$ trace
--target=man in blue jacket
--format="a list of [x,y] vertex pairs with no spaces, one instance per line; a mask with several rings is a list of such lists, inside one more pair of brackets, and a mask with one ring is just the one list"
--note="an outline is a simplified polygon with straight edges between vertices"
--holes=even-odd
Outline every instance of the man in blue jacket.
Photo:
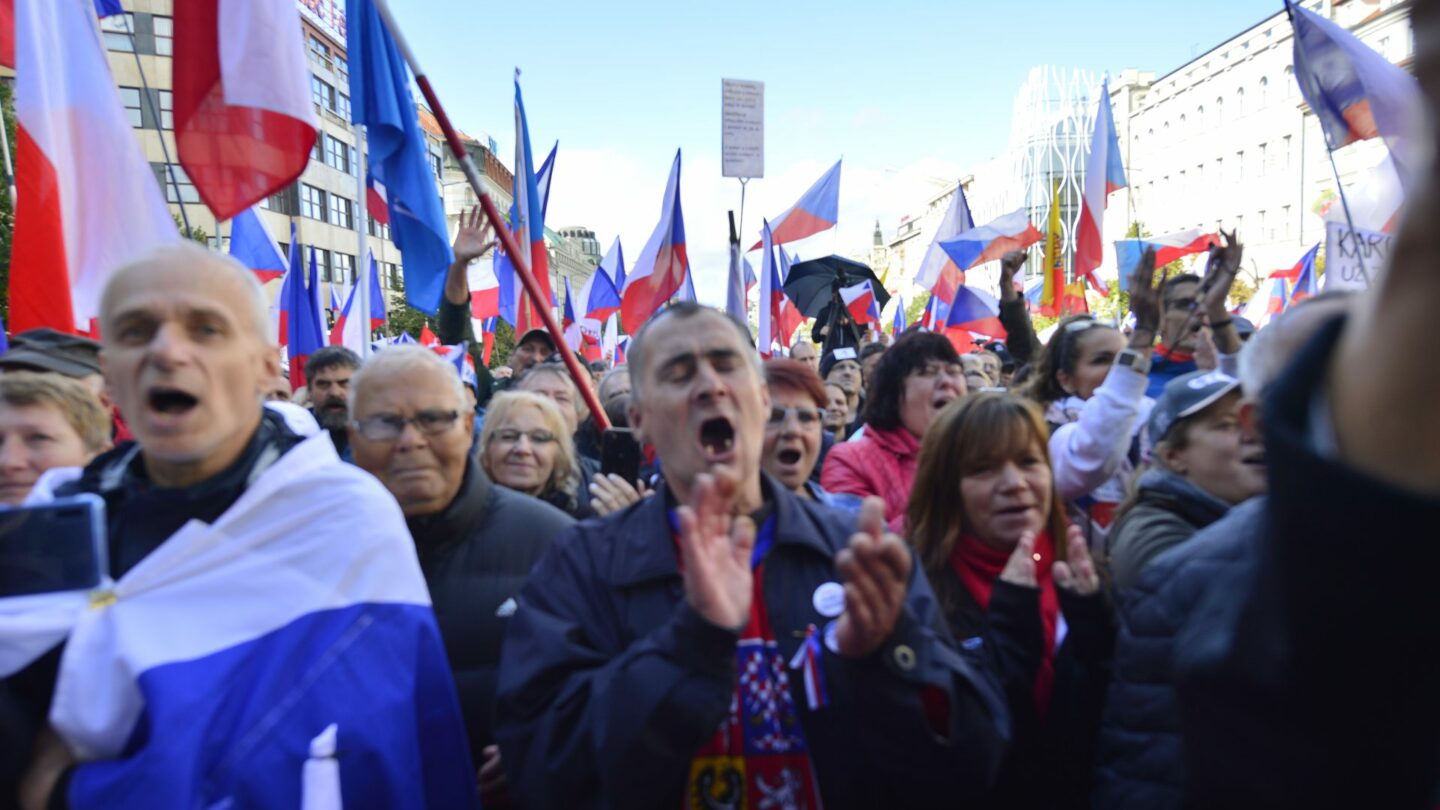
[[665,478],[655,495],[601,520],[583,522],[563,534],[529,579],[503,645],[495,730],[511,782],[525,807],[819,807],[899,807],[978,794],[992,781],[1003,750],[1008,720],[991,675],[952,647],[932,593],[900,538],[884,533],[882,505],[867,503],[859,520],[794,496],[761,473],[762,443],[771,404],[747,329],[718,311],[683,302],[657,313],[632,340],[630,426],[655,449]]

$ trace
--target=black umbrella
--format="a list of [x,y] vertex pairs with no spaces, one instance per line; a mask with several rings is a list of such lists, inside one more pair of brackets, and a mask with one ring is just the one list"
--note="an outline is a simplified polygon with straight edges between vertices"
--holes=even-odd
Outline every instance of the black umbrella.
[[828,306],[841,289],[859,284],[866,280],[870,280],[878,309],[883,310],[891,297],[870,268],[862,263],[836,255],[826,257],[800,262],[792,265],[784,285],[784,292],[805,316],[823,320]]

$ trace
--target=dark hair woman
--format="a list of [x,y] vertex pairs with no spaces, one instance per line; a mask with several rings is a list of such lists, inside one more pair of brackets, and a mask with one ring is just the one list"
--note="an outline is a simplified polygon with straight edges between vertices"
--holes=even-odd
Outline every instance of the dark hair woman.
[[1137,323],[1128,341],[1119,331],[1085,314],[1063,318],[1039,358],[1023,393],[1044,408],[1044,419],[1052,428],[1049,446],[1055,480],[1061,499],[1072,506],[1072,516],[1083,525],[1092,548],[1098,547],[1120,503],[1125,499],[1126,485],[1140,454],[1136,436],[1151,403],[1145,397],[1151,353],[1160,316],[1160,291],[1154,283],[1154,251],[1148,249],[1131,283],[1130,307]]
[[979,393],[944,408],[925,437],[908,510],[908,536],[936,592],[958,645],[987,657],[1000,672],[1013,718],[1013,748],[987,804],[998,807],[1051,807],[1088,798],[1098,721],[1106,684],[1104,673],[1113,648],[1113,625],[1081,530],[1068,526],[1050,468],[1047,427],[1036,405],[1009,394]]
[[880,497],[885,502],[887,523],[896,531],[902,527],[918,456],[920,442],[938,411],[967,392],[958,354],[946,336],[918,331],[905,333],[879,359],[873,379],[868,382],[862,435],[834,447],[828,454],[821,474],[821,484],[828,492]]

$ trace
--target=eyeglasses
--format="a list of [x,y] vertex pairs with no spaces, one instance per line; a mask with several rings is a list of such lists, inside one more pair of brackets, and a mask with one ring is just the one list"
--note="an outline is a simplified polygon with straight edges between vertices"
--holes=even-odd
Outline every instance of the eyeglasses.
[[404,417],[394,414],[382,414],[351,422],[362,437],[371,441],[393,441],[399,438],[408,424],[414,424],[421,433],[427,435],[440,434],[454,427],[460,415],[458,411],[452,410],[447,411],[428,410],[418,412],[412,417]]
[[557,441],[557,436],[549,431],[543,430],[522,431],[517,429],[498,429],[492,435],[490,440],[506,444],[517,444],[522,437],[527,437],[532,445],[540,445],[552,443]]
[[800,407],[792,408],[772,407],[767,426],[772,427],[778,427],[784,424],[789,415],[794,414],[802,427],[820,423],[822,413],[819,409],[811,407]]

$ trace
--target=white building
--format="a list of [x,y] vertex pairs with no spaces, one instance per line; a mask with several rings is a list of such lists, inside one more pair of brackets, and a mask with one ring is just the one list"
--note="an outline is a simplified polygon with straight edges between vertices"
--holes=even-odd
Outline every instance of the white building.
[[[1283,10],[1232,37],[1158,79],[1151,73],[1128,69],[1110,80],[1111,101],[1129,186],[1109,197],[1104,226],[1107,249],[1101,276],[1114,277],[1112,242],[1122,238],[1134,222],[1154,236],[1192,228],[1237,230],[1246,248],[1245,270],[1256,278],[1293,263],[1325,234],[1320,211],[1336,194],[1336,183],[1318,123],[1303,100],[1293,76],[1293,30]],[[1023,205],[1031,211],[1031,221],[1043,229],[1049,207],[1048,180],[1060,177],[1067,255],[1073,255],[1073,236],[1099,78],[1077,71],[1036,67],[1016,97],[1009,144],[1005,152],[976,166],[965,181],[966,195],[977,225]],[[1303,5],[1337,21],[1396,64],[1408,67],[1413,50],[1407,0],[1304,0]],[[899,223],[889,241],[893,287],[899,275],[912,280],[954,188],[921,203]],[[1345,147],[1334,155],[1343,180],[1352,194],[1386,153],[1377,140]],[[981,268],[980,279],[992,281],[993,268]],[[1356,221],[1361,228],[1380,225]]]

